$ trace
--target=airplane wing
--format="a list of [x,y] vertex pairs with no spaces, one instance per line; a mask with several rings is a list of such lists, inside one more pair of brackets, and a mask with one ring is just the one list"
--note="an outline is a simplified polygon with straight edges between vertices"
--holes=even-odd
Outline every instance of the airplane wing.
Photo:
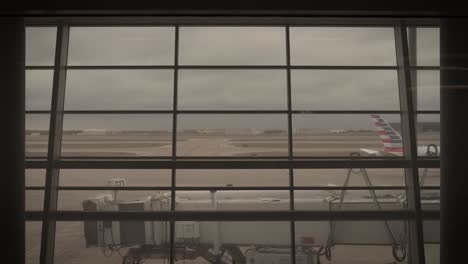
[[369,149],[361,148],[360,150],[361,154],[367,154],[367,156],[382,156],[382,155],[381,151]]
[[388,152],[377,150],[361,148],[360,151],[361,154],[365,154],[367,156],[400,156],[402,155],[398,152]]

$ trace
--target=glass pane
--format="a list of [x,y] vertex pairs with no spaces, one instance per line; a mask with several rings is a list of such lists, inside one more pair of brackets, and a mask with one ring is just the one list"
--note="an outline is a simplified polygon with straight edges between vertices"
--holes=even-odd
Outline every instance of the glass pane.
[[53,81],[53,70],[26,70],[25,84],[26,96],[26,110],[51,110],[51,104]]
[[171,186],[171,170],[162,170],[140,169],[135,170],[127,169],[62,169],[60,172],[60,186],[113,186],[114,180],[119,180],[119,184],[123,182],[123,186],[141,186],[146,187]]
[[27,114],[25,122],[26,129],[25,134],[26,154],[27,157],[36,156],[47,156],[48,147],[49,129],[49,114]]
[[344,194],[344,198],[341,203],[340,200],[341,190],[327,190],[319,191],[297,190],[294,193],[295,210],[308,210],[337,211],[344,210],[349,211],[353,210],[362,211],[396,210],[404,210],[405,201],[400,196],[406,192],[403,190],[376,190],[375,195],[378,202],[374,201],[373,194],[368,190],[346,190]]
[[[180,264],[184,263],[191,264],[202,264],[215,263],[212,261],[219,257],[221,263],[291,263],[290,226],[289,222],[175,222],[175,242],[177,249],[175,252],[176,263]],[[213,241],[217,241],[219,237],[219,244]],[[198,241],[195,245],[193,241]]]
[[56,27],[26,27],[25,36],[26,54],[26,66],[50,66],[54,65],[55,54],[56,36],[57,31]]
[[25,226],[25,264],[40,264],[40,256],[41,240],[42,222],[38,221],[26,221]]
[[436,243],[432,244],[426,244],[424,245],[425,249],[425,263],[428,264],[440,264],[440,243]]
[[64,117],[62,148],[62,156],[169,156],[172,152],[172,145],[171,141],[172,137],[172,115],[155,115],[151,114],[145,115],[117,115],[113,114],[89,115],[78,115],[66,114]]
[[[343,186],[346,178],[350,174],[348,186],[367,186],[364,176],[368,176],[373,186],[405,186],[404,170],[399,168],[392,168],[378,169],[368,168],[364,169],[354,168],[352,170],[348,169],[294,169],[294,182],[295,186]],[[398,192],[404,192],[404,190],[399,190]],[[367,193],[368,195],[368,191],[363,191]]]
[[349,27],[293,27],[290,29],[291,53],[291,65],[349,65],[386,66],[392,66],[396,65],[396,58],[394,34],[393,28],[387,28],[367,27],[363,28]]
[[[176,191],[176,210],[186,210],[197,211],[212,210],[235,211],[241,210],[256,211],[262,211],[289,210],[290,208],[289,191],[273,190],[274,191],[264,190],[250,190],[234,191],[220,190],[213,193],[210,191]],[[216,207],[212,204],[216,202]]]
[[45,186],[45,183],[46,169],[26,169],[25,172],[25,185],[28,186]]
[[440,71],[433,71],[421,70],[417,72],[417,92],[418,110],[440,110]]
[[174,54],[175,32],[173,27],[72,27],[70,30],[69,50],[68,65],[174,65]]
[[[408,223],[401,221],[339,221],[333,222],[334,228],[332,232],[330,221],[300,221],[295,223],[295,229],[296,245],[301,247],[303,252],[298,252],[296,257],[306,254],[305,252],[317,253],[321,246],[330,248],[329,261],[326,257],[326,251],[322,251],[319,258],[321,263],[352,264],[394,263],[401,262],[406,263],[409,256],[399,249],[395,251],[399,261],[394,256],[392,247],[393,241],[392,237],[386,232],[386,223],[388,223],[388,228],[392,232],[395,239],[395,244],[408,251],[407,234],[405,227]],[[301,256],[304,260],[300,263],[319,263],[319,261],[313,262],[306,262],[305,256]],[[313,254],[315,260],[317,255]]]
[[439,28],[425,28],[421,27],[416,29],[417,41],[417,66],[440,66],[440,37]]
[[[419,168],[419,172],[420,182],[421,187],[425,186],[426,187],[435,186],[439,186],[440,188],[440,168]],[[423,190],[422,192],[421,190],[421,195],[427,194],[429,196],[435,195],[439,196],[439,191],[437,190]]]
[[[57,222],[55,236],[55,243],[54,264],[81,263],[96,263],[109,264],[124,263],[122,257],[126,254],[130,247],[121,246],[120,240],[117,234],[121,232],[117,231],[118,222],[107,222],[86,221],[82,222]],[[100,239],[102,248],[97,246],[97,239]],[[102,228],[102,232],[98,232],[98,228]],[[104,236],[105,240],[101,240]],[[113,226],[115,228],[109,228]]]
[[178,117],[177,156],[279,156],[286,156],[288,152],[287,137],[287,115],[269,114],[252,114],[248,115],[234,114],[225,115],[219,114],[202,115],[196,114],[180,114]]
[[402,156],[403,150],[400,122],[400,116],[395,114],[375,115],[351,114],[295,114],[293,117],[293,141],[294,155],[299,156],[348,156],[354,152],[358,152],[364,156],[374,155],[381,156]]
[[205,70],[181,70],[179,73],[178,96],[178,107],[182,110],[244,110],[248,109],[255,110],[287,110],[287,94],[286,71],[282,70],[213,70],[209,71]]
[[[427,243],[440,243],[440,220],[424,220],[423,222],[424,242]],[[430,252],[429,255],[427,256],[430,256]]]
[[285,31],[284,27],[180,27],[179,52],[179,65],[285,65],[286,60]]
[[417,117],[417,127],[418,155],[421,156],[436,156],[440,155],[441,150],[440,145],[440,114],[419,114]]
[[[424,210],[440,210],[440,189],[435,190],[433,189],[422,189],[421,192],[421,208]],[[422,185],[421,187],[431,187],[431,184],[426,183],[427,179],[426,179]],[[439,169],[431,169],[434,170],[441,170]],[[421,179],[422,178],[420,174],[420,181]],[[434,186],[432,183],[432,187]],[[440,187],[440,184],[439,186],[436,187]]]
[[[55,263],[122,263],[122,257],[134,264],[133,261],[140,260],[146,263],[163,263],[169,260],[169,250],[167,246],[169,242],[169,224],[165,222],[117,221],[112,222],[90,221],[84,222],[58,222],[55,240]],[[224,263],[268,263],[266,262],[258,262],[260,258],[265,259],[272,255],[278,259],[278,263],[290,263],[290,224],[286,222],[200,222],[184,221],[175,223],[175,255],[176,263],[212,263],[217,256],[222,259]],[[217,235],[221,235],[220,243],[213,245]],[[130,245],[127,247],[119,247],[120,244]]]
[[65,109],[71,110],[88,110],[92,109],[103,110],[172,110],[173,104],[173,82],[174,76],[172,70],[69,70],[67,74],[67,88],[65,105]]
[[240,169],[231,169],[227,170],[211,169],[207,170],[199,169],[195,170],[185,169],[178,169],[176,178],[178,186],[289,186],[289,171],[287,170],[264,169],[260,170]]
[[427,264],[440,264],[440,220],[424,220],[423,225],[424,238],[425,246],[424,244],[425,250],[425,260]]
[[396,71],[379,70],[294,70],[291,73],[292,99],[292,105],[293,109],[306,110],[399,110],[398,80]]
[[42,211],[44,207],[44,191],[42,190],[27,190],[25,191],[26,195],[25,207],[26,211],[35,211],[40,210]]
[[[58,196],[58,210],[98,211],[141,211],[156,210],[170,210],[170,202],[171,196],[170,191],[160,190],[143,191],[109,190],[95,191],[97,190],[60,190]],[[160,203],[162,207],[160,208]]]

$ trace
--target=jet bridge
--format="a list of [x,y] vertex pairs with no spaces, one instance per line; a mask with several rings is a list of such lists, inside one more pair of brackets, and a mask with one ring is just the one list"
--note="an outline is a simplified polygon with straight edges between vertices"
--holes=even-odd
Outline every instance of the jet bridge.
[[[202,258],[211,263],[242,263],[263,264],[290,263],[291,245],[290,229],[285,227],[283,222],[210,222],[183,221],[175,223],[174,238],[174,256],[177,260]],[[403,261],[406,257],[406,248],[407,226],[405,221],[298,221],[295,226],[296,264],[312,264],[319,263],[321,255],[332,260],[332,248],[336,245],[344,244],[363,245],[389,245],[396,261]],[[145,259],[167,259],[169,255],[170,236],[169,223],[158,221],[130,221],[85,221],[84,228],[87,247],[100,247],[105,250],[117,251],[124,247],[130,248],[123,259],[124,264],[136,264]],[[175,210],[220,210],[224,211],[247,210],[257,211],[268,210],[289,210],[289,192],[273,191],[179,191],[176,197]],[[336,195],[305,191],[295,191],[295,210],[383,210],[402,209],[405,205],[405,196],[395,196],[378,197],[372,190],[368,195],[346,197],[346,192],[342,191]],[[171,192],[160,192],[140,200],[130,201],[115,200],[113,195],[106,194],[85,200],[82,204],[84,211],[166,211],[171,209]],[[424,225],[425,238],[432,242],[439,242],[439,228],[434,224]],[[371,183],[365,169],[354,170],[349,169],[344,185],[345,187],[352,175],[362,175],[370,187]],[[437,196],[421,201],[428,206],[436,206],[440,203]]]

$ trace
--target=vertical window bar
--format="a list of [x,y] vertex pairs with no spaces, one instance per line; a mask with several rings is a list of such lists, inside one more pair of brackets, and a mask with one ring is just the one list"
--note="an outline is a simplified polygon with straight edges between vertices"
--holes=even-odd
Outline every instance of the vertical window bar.
[[44,213],[45,217],[43,221],[42,230],[40,260],[40,264],[52,264],[54,260],[54,251],[55,241],[56,221],[49,218],[50,213],[57,210],[58,191],[59,179],[59,170],[56,166],[56,162],[60,160],[63,121],[63,117],[66,77],[66,67],[68,54],[69,34],[69,26],[62,21],[58,23],[57,33],[53,82],[50,123],[48,150],[44,206]]
[[[417,33],[416,29],[418,29],[414,26],[410,26],[412,27],[408,27],[408,38],[409,60],[409,65],[412,66],[417,66]],[[412,67],[410,72],[411,76],[411,87],[413,94],[413,102],[414,108],[417,112],[418,109],[417,98],[417,91],[418,93],[417,84],[417,69],[413,67]],[[414,116],[415,124],[417,124],[417,115]]]
[[[173,102],[173,116],[172,139],[172,160],[175,161],[177,156],[176,148],[177,142],[177,126],[178,92],[178,66],[179,36],[179,27],[177,24],[175,27],[175,38],[174,61],[174,79]],[[172,219],[170,222],[170,250],[169,263],[174,263],[174,251],[175,223]],[[171,172],[171,211],[175,211],[175,199],[176,177],[176,169],[172,167]]]
[[409,250],[408,263],[421,264],[425,264],[424,251],[424,246],[421,211],[419,181],[417,163],[417,151],[416,140],[415,121],[414,117],[416,112],[413,97],[413,93],[410,70],[409,51],[407,30],[406,23],[402,21],[396,25],[394,29],[396,45],[396,51],[398,71],[398,76],[401,116],[402,131],[404,151],[404,158],[409,161],[410,167],[405,170],[405,175],[407,203],[408,208],[412,213],[409,220],[409,231],[408,235],[409,245]]
[[[293,161],[293,155],[292,120],[292,110],[291,87],[291,83],[290,44],[290,28],[288,24],[285,28],[286,34],[286,53],[287,75],[287,93],[288,127],[288,159]],[[291,167],[289,170],[289,190],[290,208],[291,212],[295,210],[294,203],[294,171]],[[291,244],[291,260],[293,264],[297,263],[296,262],[295,253],[295,222],[290,220]]]

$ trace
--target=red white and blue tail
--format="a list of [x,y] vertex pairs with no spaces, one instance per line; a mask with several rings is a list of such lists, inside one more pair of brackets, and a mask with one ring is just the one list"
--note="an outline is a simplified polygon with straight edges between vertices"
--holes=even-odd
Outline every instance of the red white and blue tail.
[[376,114],[372,114],[371,116],[377,132],[382,141],[384,145],[384,152],[388,153],[397,154],[403,154],[403,148],[402,137],[392,128],[388,122],[383,119],[380,115]]

